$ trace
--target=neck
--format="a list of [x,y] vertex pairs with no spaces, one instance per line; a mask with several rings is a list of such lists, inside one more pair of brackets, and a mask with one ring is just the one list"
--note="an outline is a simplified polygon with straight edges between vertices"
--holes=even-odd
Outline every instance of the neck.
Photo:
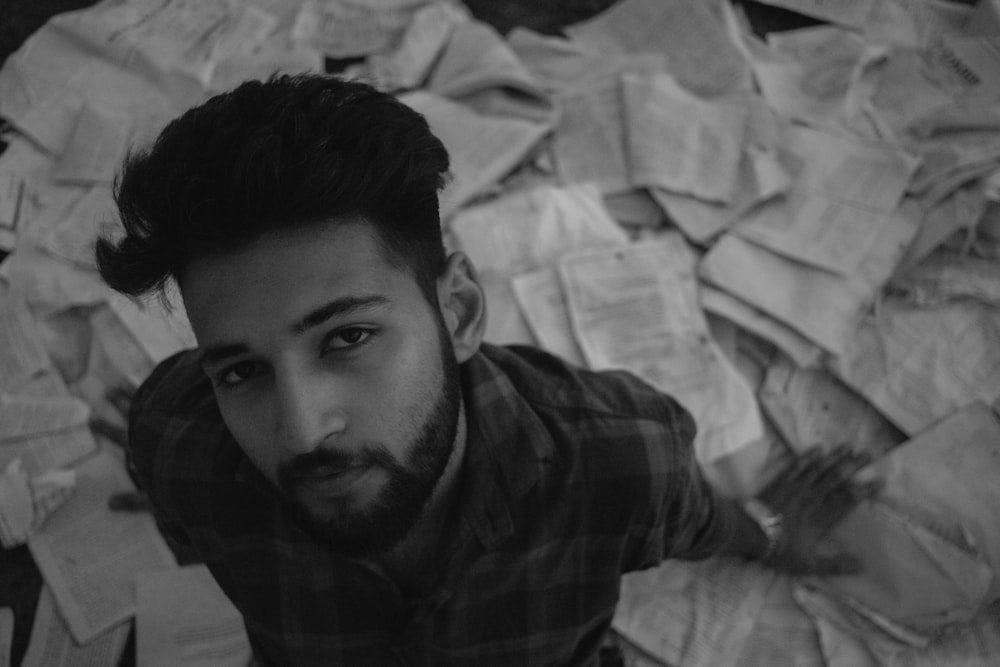
[[402,540],[379,557],[378,561],[403,563],[417,559],[421,556],[435,553],[445,532],[447,520],[456,500],[456,494],[467,442],[467,428],[463,403],[460,407],[454,445],[446,466],[418,520]]

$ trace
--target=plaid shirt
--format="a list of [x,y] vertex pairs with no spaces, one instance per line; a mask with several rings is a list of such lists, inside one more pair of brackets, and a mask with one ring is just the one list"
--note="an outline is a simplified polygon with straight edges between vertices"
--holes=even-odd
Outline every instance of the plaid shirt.
[[731,537],[731,520],[716,508],[713,493],[701,477],[691,455],[694,421],[678,403],[625,372],[585,372],[536,349],[486,346],[461,368],[469,431],[456,511],[433,587],[419,600],[406,600],[391,580],[310,540],[291,519],[285,504],[248,460],[223,424],[209,383],[189,350],[163,362],[137,392],[130,420],[131,458],[141,483],[151,496],[162,529],[175,548],[189,548],[205,563],[242,614],[258,660],[274,665],[593,665],[618,599],[620,574],[653,566],[665,559],[709,556]]

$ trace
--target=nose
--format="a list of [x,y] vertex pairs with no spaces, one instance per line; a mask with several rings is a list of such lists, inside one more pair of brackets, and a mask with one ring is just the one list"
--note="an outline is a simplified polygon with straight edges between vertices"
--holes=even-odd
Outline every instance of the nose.
[[277,428],[276,441],[290,453],[294,455],[310,452],[322,443],[337,438],[346,428],[346,400],[349,388],[331,376],[300,369],[277,376],[276,418],[274,422]]

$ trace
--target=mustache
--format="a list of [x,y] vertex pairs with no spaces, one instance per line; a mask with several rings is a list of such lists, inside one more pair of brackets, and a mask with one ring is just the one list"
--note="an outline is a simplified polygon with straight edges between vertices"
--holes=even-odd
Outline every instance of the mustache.
[[391,454],[383,447],[365,446],[357,450],[347,451],[340,449],[317,448],[312,451],[301,454],[281,466],[280,475],[282,479],[289,480],[296,478],[317,476],[325,474],[329,474],[356,467],[376,467],[391,468],[397,464]]

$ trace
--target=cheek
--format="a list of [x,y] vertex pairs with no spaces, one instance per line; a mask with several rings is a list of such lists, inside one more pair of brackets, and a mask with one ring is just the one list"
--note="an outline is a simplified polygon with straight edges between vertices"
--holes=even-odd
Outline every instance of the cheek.
[[258,406],[252,407],[223,400],[219,402],[221,416],[238,444],[253,464],[268,479],[273,482],[277,481],[278,449],[266,434],[273,433],[271,421],[272,416],[268,410],[262,409]]

